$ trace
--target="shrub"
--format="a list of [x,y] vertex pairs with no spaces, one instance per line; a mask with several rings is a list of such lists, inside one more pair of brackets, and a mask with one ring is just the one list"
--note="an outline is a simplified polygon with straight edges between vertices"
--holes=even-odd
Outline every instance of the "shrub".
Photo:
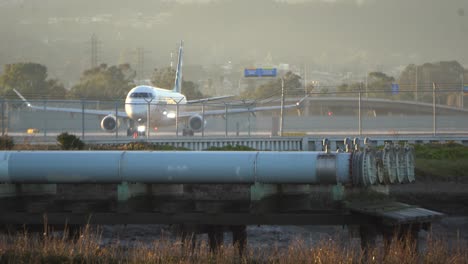
[[188,150],[190,149],[180,147],[176,147],[169,145],[160,144],[156,144],[144,142],[131,142],[126,144],[121,147],[119,147],[119,149],[124,150],[148,150],[161,151],[182,150]]
[[233,146],[231,145],[227,145],[223,147],[211,147],[206,149],[206,151],[255,151],[256,149],[246,146],[241,145],[237,145]]
[[64,132],[57,136],[57,139],[58,143],[62,150],[80,150],[84,148],[84,142],[80,140],[80,138],[72,134],[68,134],[68,132]]
[[0,149],[5,150],[9,150],[13,149],[14,145],[15,145],[12,137],[6,135],[4,136],[0,136]]

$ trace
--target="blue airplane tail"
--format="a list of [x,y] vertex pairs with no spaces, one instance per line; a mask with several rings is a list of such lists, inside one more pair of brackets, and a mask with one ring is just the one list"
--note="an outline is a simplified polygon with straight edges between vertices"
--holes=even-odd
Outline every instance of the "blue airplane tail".
[[174,84],[173,92],[176,92],[181,93],[182,79],[182,73],[183,55],[183,41],[181,40],[179,49],[178,60],[176,71],[175,83]]

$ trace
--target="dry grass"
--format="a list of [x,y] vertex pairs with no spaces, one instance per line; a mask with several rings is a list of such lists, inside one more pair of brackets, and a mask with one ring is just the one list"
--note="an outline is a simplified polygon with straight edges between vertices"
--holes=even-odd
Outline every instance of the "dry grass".
[[440,240],[428,239],[427,245],[423,252],[417,252],[408,240],[392,242],[384,251],[383,247],[370,249],[366,252],[331,240],[324,240],[312,247],[307,246],[303,241],[296,241],[287,248],[275,248],[268,250],[256,249],[258,250],[248,249],[241,258],[236,248],[232,246],[225,246],[215,253],[211,253],[207,244],[203,242],[198,244],[195,249],[186,246],[181,240],[174,241],[167,239],[156,240],[152,243],[137,243],[130,247],[125,247],[116,242],[109,245],[103,246],[99,231],[90,231],[87,227],[73,239],[65,233],[59,236],[50,236],[46,234],[29,234],[25,232],[19,234],[3,236],[0,240],[0,263],[280,263],[396,263],[400,264],[411,263],[468,263],[468,250],[457,241],[449,248],[448,243]]

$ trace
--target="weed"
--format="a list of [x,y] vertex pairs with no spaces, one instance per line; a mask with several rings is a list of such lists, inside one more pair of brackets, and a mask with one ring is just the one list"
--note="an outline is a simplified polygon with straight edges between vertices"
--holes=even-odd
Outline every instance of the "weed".
[[5,150],[12,150],[15,145],[13,138],[7,135],[3,135],[5,136],[0,136],[0,149]]
[[118,243],[103,246],[99,230],[95,232],[86,226],[80,233],[77,239],[71,241],[64,231],[63,236],[49,236],[29,234],[25,232],[14,235],[0,237],[0,263],[400,263],[465,263],[468,256],[468,249],[463,246],[456,246],[449,247],[447,242],[429,237],[424,252],[418,253],[410,240],[406,238],[391,240],[385,249],[377,247],[367,249],[365,252],[358,247],[353,247],[346,243],[341,243],[331,239],[323,240],[312,246],[300,240],[293,241],[287,248],[259,249],[248,249],[241,257],[233,246],[223,246],[215,253],[211,253],[207,242],[201,242],[196,248],[184,247],[182,241],[164,239],[156,240],[152,243],[137,243],[132,246],[124,247]]

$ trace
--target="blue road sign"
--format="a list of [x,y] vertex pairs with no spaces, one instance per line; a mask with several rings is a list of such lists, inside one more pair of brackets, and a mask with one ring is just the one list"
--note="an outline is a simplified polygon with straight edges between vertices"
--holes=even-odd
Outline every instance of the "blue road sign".
[[259,76],[257,74],[257,69],[253,68],[255,69],[245,69],[244,72],[244,76],[247,77],[255,77]]
[[395,95],[399,93],[399,85],[397,84],[392,84],[391,89],[392,87],[392,95]]
[[277,69],[275,68],[265,68],[261,69],[262,71],[260,78],[261,77],[276,77],[277,73]]
[[248,69],[245,69],[244,72],[244,77],[276,77],[277,75],[277,69],[275,68],[252,68]]

